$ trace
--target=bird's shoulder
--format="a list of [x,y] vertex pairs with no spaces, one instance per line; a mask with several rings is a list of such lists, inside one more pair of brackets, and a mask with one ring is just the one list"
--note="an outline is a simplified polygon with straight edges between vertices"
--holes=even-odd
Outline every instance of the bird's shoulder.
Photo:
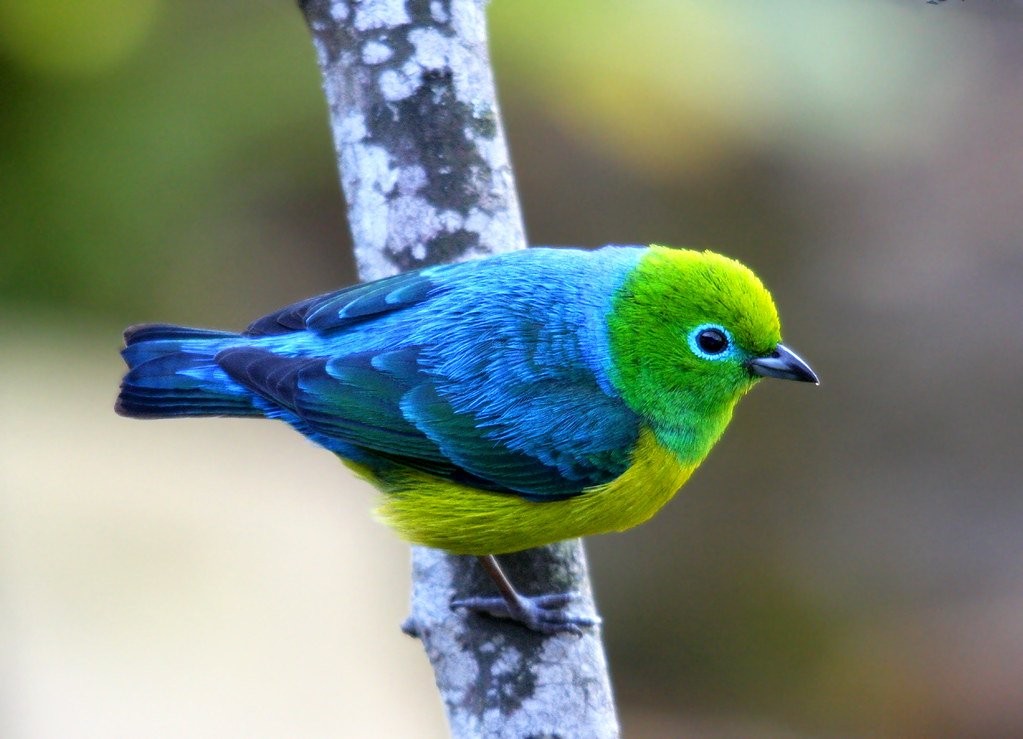
[[642,250],[637,247],[605,247],[595,251],[538,247],[495,255],[485,259],[422,268],[371,282],[354,285],[302,300],[257,319],[242,334],[253,338],[307,331],[322,333],[341,330],[399,312],[413,310],[428,317],[435,316],[437,321],[451,320],[453,315],[462,316],[477,303],[486,305],[489,310],[502,309],[512,312],[538,303],[576,298],[580,293],[598,297],[613,290],[636,263]]

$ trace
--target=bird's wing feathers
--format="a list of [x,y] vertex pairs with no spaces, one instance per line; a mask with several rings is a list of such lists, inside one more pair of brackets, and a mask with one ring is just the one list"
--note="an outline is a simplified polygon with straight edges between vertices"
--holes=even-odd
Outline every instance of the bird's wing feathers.
[[469,264],[423,270],[307,300],[255,322],[245,333],[261,345],[222,350],[215,361],[233,378],[269,403],[268,415],[278,415],[341,455],[384,466],[394,462],[481,488],[511,492],[540,501],[566,497],[619,476],[627,467],[638,432],[638,419],[608,387],[589,358],[590,324],[604,317],[585,314],[585,300],[566,292],[557,275],[515,290],[514,275],[503,269],[500,283]]
[[[609,481],[623,472],[628,463],[627,449],[632,448],[626,426],[614,427],[614,419],[591,428],[587,437],[571,437],[556,431],[545,434],[540,430],[555,423],[556,408],[543,426],[522,426],[523,432],[514,441],[506,440],[480,424],[479,417],[469,412],[459,412],[451,400],[443,397],[434,385],[424,384],[416,388],[403,399],[403,411],[441,450],[447,459],[473,477],[489,481],[491,485],[538,500],[568,497],[587,487]],[[550,445],[558,445],[558,453],[553,454]],[[620,430],[623,438],[614,438]]]
[[431,275],[444,268],[433,268],[401,274],[366,284],[356,285],[301,301],[259,319],[251,324],[244,332],[244,336],[255,337],[278,335],[307,330],[322,332],[344,328],[361,320],[410,306],[426,299],[432,290],[438,287]]
[[369,355],[346,356],[344,363],[320,357],[285,357],[270,351],[248,347],[240,347],[221,351],[215,360],[233,379],[271,403],[267,415],[278,415],[301,426],[302,431],[327,440],[334,440],[402,458],[417,459],[437,466],[448,462],[437,446],[413,425],[403,418],[398,408],[402,397],[408,386],[385,373],[374,370]]

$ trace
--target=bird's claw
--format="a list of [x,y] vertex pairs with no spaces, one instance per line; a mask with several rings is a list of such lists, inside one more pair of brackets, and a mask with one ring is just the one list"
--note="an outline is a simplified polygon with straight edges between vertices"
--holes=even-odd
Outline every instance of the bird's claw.
[[583,628],[596,626],[601,623],[599,616],[570,615],[563,609],[577,597],[575,593],[557,593],[535,596],[518,596],[512,603],[501,597],[471,597],[453,600],[451,604],[451,608],[461,608],[499,618],[513,620],[534,631],[547,635],[562,633],[571,633],[581,637]]

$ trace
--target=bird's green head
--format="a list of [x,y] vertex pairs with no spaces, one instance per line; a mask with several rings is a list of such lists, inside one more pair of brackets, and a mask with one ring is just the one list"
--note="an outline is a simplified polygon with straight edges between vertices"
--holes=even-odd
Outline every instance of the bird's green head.
[[714,253],[653,246],[647,250],[615,296],[608,320],[613,382],[626,402],[647,421],[661,440],[689,462],[701,460],[726,427],[735,403],[763,376],[818,382],[811,368],[781,344],[780,322],[772,297],[755,274],[741,263]]

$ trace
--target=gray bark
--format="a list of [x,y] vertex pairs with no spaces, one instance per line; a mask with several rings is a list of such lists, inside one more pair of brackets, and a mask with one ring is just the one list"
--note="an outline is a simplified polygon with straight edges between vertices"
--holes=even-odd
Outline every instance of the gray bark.
[[[464,260],[525,247],[526,243],[490,68],[483,0],[300,0],[318,54],[360,277],[368,281],[425,265]],[[403,629],[421,639],[435,673],[453,737],[614,737],[618,729],[599,627],[586,630],[582,637],[566,634],[546,638],[509,622],[453,611],[448,604],[460,596],[497,594],[476,560],[414,546],[411,613]],[[501,561],[513,583],[525,594],[574,590],[581,596],[574,606],[581,613],[595,613],[581,542],[573,541],[505,557]]]

